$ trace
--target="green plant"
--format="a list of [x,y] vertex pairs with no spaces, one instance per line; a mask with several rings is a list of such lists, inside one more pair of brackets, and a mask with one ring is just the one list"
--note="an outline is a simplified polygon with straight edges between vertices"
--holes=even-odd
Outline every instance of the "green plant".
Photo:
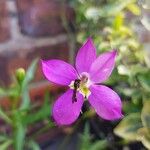
[[90,128],[88,123],[86,123],[84,129],[83,134],[80,135],[80,139],[79,148],[81,150],[105,150],[108,146],[108,142],[109,141],[105,140],[100,139],[93,142],[92,139],[92,137],[90,133]]
[[144,107],[143,105],[142,112],[140,113],[132,113],[125,117],[119,124],[115,129],[114,132],[119,136],[125,139],[125,140],[133,142],[134,141],[141,141],[146,148],[150,149],[150,102],[149,100],[144,102]]
[[46,119],[48,120],[48,126],[51,127],[53,126],[49,119],[47,119],[50,114],[50,105],[48,99],[49,99],[48,95],[46,95],[44,104],[39,109],[35,109],[35,107],[31,102],[31,100],[29,94],[29,84],[34,77],[38,60],[39,59],[35,59],[32,63],[28,69],[26,73],[25,73],[24,69],[21,68],[16,70],[15,78],[13,83],[11,87],[7,89],[1,88],[0,89],[0,95],[1,97],[5,96],[9,97],[9,101],[11,104],[9,110],[6,110],[2,107],[0,107],[0,119],[4,120],[5,126],[5,127],[9,129],[8,133],[6,130],[0,133],[0,150],[5,150],[9,148],[7,147],[13,146],[13,149],[18,150],[26,149],[29,148],[35,150],[39,150],[40,148],[32,136],[27,136],[28,130],[29,127],[39,121]]
[[[149,127],[145,124],[149,124],[149,119],[148,119],[150,115],[148,109],[150,94],[150,66],[147,55],[146,51],[144,51],[143,46],[138,40],[133,27],[135,26],[136,20],[140,20],[140,16],[141,12],[136,0],[129,0],[125,1],[117,0],[115,1],[111,0],[103,1],[105,0],[100,1],[94,0],[95,1],[79,0],[77,2],[71,1],[76,11],[77,16],[76,20],[77,40],[79,42],[83,42],[88,36],[92,36],[94,40],[97,44],[98,52],[103,51],[114,49],[118,49],[118,55],[119,55],[116,68],[111,77],[105,84],[107,84],[120,93],[123,101],[123,109],[125,116],[118,126],[114,130],[117,135],[127,140],[128,142],[137,140],[142,142],[147,148],[150,148]],[[144,119],[145,114],[148,116]]]

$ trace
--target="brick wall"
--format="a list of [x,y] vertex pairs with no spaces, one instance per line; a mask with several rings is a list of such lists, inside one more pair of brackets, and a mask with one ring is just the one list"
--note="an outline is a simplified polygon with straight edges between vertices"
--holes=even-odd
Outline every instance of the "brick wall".
[[[22,67],[27,68],[33,59],[37,57],[44,59],[59,58],[64,60],[69,61],[70,58],[73,59],[73,43],[71,46],[71,41],[68,42],[68,38],[66,29],[63,25],[62,18],[62,14],[66,19],[68,24],[71,26],[69,30],[72,29],[72,25],[74,21],[75,15],[73,9],[66,3],[62,5],[62,0],[0,0],[0,86],[10,85],[11,78],[13,73],[17,68]],[[145,48],[149,49],[150,34],[141,24],[136,27],[136,32],[138,33],[140,41],[146,45]],[[42,76],[40,65],[37,70],[36,77],[35,77],[38,82],[43,80],[43,74]],[[42,86],[43,89],[43,82],[41,82]],[[147,59],[149,62],[149,57]],[[40,86],[37,87],[40,89]]]
[[[18,67],[22,67],[27,68],[33,59],[37,57],[44,59],[55,58],[60,58],[67,61],[69,60],[69,54],[70,54],[68,42],[68,37],[65,29],[62,22],[62,13],[66,18],[67,22],[70,23],[74,20],[74,12],[72,8],[66,3],[62,5],[62,0],[0,0],[0,85],[7,85],[10,83],[11,77],[13,73]],[[36,76],[36,80],[40,81],[43,77],[39,66]]]

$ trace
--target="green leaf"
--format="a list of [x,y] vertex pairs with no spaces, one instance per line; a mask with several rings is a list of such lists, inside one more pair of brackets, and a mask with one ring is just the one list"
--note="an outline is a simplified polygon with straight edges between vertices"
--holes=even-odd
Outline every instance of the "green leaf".
[[128,5],[127,8],[135,15],[140,15],[141,14],[141,10],[140,9],[136,4],[132,3]]
[[90,19],[97,20],[99,17],[99,12],[98,8],[94,7],[90,7],[86,10],[85,15],[87,19]]
[[141,115],[141,118],[143,125],[144,126],[150,129],[150,100],[148,100],[144,102],[144,104]]
[[22,150],[24,146],[25,140],[26,128],[22,123],[22,118],[23,120],[21,112],[17,111],[14,113],[15,121],[14,119],[15,124],[14,131],[14,144],[15,150]]
[[83,133],[84,134],[80,135],[80,148],[78,149],[83,150],[104,150],[106,149],[108,144],[107,141],[108,140],[98,140],[94,142],[91,142],[92,138],[91,137],[89,124],[87,123],[86,122]]
[[129,69],[130,71],[131,76],[132,75],[141,74],[143,75],[146,74],[148,69],[140,64],[136,64],[134,65],[130,65]]
[[22,87],[22,103],[20,107],[20,110],[28,109],[30,104],[30,99],[28,89],[28,85],[31,80],[33,80],[37,65],[38,59],[35,59],[32,63],[28,69],[26,73],[25,79],[23,80]]
[[106,7],[101,8],[99,13],[100,15],[101,16],[106,17],[110,16],[114,16],[118,14],[119,13],[130,4],[136,1],[134,0],[129,0],[123,1],[119,0],[121,1],[117,1],[111,4],[104,6]]
[[124,15],[121,13],[119,13],[115,18],[113,25],[114,29],[118,31],[123,24],[123,19]]
[[0,135],[0,142],[6,141],[8,138],[8,137],[4,135]]
[[0,96],[4,97],[8,97],[11,101],[12,100],[18,99],[18,98],[20,94],[20,90],[19,86],[15,83],[13,83],[9,88],[3,89],[1,90],[3,91],[1,96],[0,94]]
[[29,141],[28,146],[28,148],[30,148],[32,150],[40,150],[40,146],[38,145],[39,144],[34,141],[33,140]]
[[0,88],[0,97],[9,97],[10,99],[14,99],[18,98],[19,93],[19,89],[18,86],[14,85],[9,88],[8,89]]
[[138,131],[138,140],[140,140],[146,148],[150,149],[150,133],[147,128],[140,128]]
[[15,149],[18,150],[22,150],[24,146],[25,133],[25,129],[21,123],[17,125],[17,128],[15,134],[16,134],[15,137]]
[[128,87],[130,88],[126,87],[122,88],[121,89],[119,85],[117,88],[118,91],[127,96],[128,96],[132,97],[130,96],[135,95],[141,94],[138,92],[140,92],[139,89],[135,88],[137,89],[133,88]]
[[107,140],[99,140],[93,143],[92,144],[90,147],[90,150],[106,150],[108,145],[108,144]]
[[37,66],[38,59],[35,59],[31,64],[28,69],[26,73],[26,74],[25,78],[23,82],[22,89],[26,88],[30,81],[33,80],[34,76]]
[[28,89],[24,89],[22,92],[22,103],[20,107],[20,110],[24,110],[29,109],[30,103],[30,98]]
[[0,88],[0,97],[8,95],[7,94],[7,92],[2,88]]
[[150,92],[150,72],[147,73],[142,75],[140,75],[139,74],[138,79],[141,85],[146,91]]
[[90,134],[90,130],[88,122],[87,124],[86,122],[83,133],[84,134],[80,135],[80,140],[81,138],[80,143],[80,150],[91,150],[89,149],[91,144],[90,140],[91,140]]
[[12,140],[8,140],[4,142],[5,143],[0,144],[0,150],[8,150],[8,147],[12,144]]
[[137,130],[142,127],[142,121],[141,123],[140,113],[133,113],[129,115],[123,118],[123,119],[117,126],[114,130],[114,133],[119,136],[127,140],[132,141],[137,140]]
[[35,123],[35,122],[45,119],[49,116],[50,116],[50,107],[51,107],[48,101],[49,100],[45,100],[44,104],[42,105],[40,110],[34,113],[30,113],[25,116],[24,115],[23,124],[25,124],[26,125]]
[[2,109],[0,106],[0,118],[2,119],[9,124],[12,124],[12,121]]

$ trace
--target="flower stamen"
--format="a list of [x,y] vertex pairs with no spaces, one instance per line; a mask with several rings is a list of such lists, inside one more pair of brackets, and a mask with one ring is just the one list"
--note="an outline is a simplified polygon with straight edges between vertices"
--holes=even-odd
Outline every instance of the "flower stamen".
[[75,80],[71,82],[70,87],[72,90],[73,88],[72,103],[77,102],[77,91],[78,91],[83,95],[86,100],[91,93],[89,89],[90,83],[89,77],[87,73],[86,72],[80,75],[82,76],[78,79],[75,79]]

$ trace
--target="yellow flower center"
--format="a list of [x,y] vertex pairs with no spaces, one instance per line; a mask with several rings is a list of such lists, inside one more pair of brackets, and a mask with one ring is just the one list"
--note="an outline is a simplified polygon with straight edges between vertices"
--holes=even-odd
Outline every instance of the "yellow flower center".
[[[91,93],[89,89],[89,87],[91,84],[90,80],[89,79],[89,75],[86,73],[82,73],[79,79],[76,80],[71,82],[70,87],[72,89],[77,91],[74,92],[79,91],[85,98],[89,98],[88,97]],[[76,83],[77,80],[81,82],[78,82],[79,85],[78,86],[76,85],[77,81]]]
[[88,87],[84,86],[80,86],[79,91],[84,97],[88,98],[88,97],[91,93]]

